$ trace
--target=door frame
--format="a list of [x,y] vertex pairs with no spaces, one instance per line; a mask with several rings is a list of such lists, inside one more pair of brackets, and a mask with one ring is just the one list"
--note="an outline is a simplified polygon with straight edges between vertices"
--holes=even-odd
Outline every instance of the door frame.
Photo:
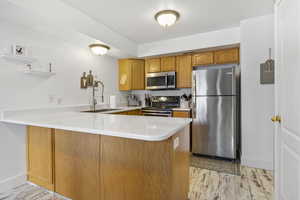
[[[274,115],[280,115],[279,102],[279,94],[280,76],[279,53],[278,54],[279,45],[279,41],[278,20],[278,11],[279,7],[282,2],[282,0],[275,0],[274,9],[274,15],[275,21],[274,19],[275,41],[275,92],[275,111]],[[279,191],[280,187],[279,178],[280,163],[278,159],[277,158],[279,154],[280,156],[280,146],[279,144],[281,139],[280,136],[279,124],[278,123],[274,123],[275,127],[274,144],[274,173],[274,195],[275,199],[273,200],[278,200],[280,199],[280,195]]]

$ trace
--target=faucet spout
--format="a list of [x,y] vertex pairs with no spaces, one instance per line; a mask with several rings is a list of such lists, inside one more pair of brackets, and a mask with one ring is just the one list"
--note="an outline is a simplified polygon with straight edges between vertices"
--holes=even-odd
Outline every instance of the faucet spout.
[[92,84],[93,90],[93,94],[92,92],[93,98],[93,110],[96,111],[97,100],[96,99],[95,94],[95,90],[97,86],[98,88],[99,84],[100,84],[102,88],[101,98],[101,102],[104,103],[104,83],[101,81],[94,81],[93,86]]

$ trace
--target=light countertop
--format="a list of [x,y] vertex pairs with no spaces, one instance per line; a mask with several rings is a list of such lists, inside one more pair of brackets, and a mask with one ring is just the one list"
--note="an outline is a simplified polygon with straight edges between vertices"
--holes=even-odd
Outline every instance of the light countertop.
[[[167,139],[186,126],[191,122],[191,119],[179,118],[170,118],[158,117],[142,116],[122,115],[118,115],[101,113],[84,113],[77,110],[68,110],[58,111],[56,108],[55,112],[35,111],[34,112],[29,110],[25,111],[5,113],[2,113],[1,121],[5,123],[11,123],[15,124],[35,126],[58,129],[82,132],[86,133],[120,137],[148,141],[161,141]],[[127,107],[112,112],[116,112],[139,109],[139,107]],[[113,113],[111,112],[105,112],[108,113]]]

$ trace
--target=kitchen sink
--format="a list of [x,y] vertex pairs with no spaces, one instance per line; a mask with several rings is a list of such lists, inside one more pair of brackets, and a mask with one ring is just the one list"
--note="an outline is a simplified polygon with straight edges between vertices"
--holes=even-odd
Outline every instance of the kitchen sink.
[[113,109],[107,108],[109,109],[101,109],[93,110],[83,111],[81,112],[95,113],[107,112],[112,111],[119,110],[121,109]]

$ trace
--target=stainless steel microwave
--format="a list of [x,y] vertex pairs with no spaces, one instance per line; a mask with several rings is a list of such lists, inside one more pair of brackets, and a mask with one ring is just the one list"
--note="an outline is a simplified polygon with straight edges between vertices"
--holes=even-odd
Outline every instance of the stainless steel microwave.
[[175,89],[176,87],[176,72],[162,72],[160,73],[150,73],[146,74],[146,89],[152,90],[161,89]]

